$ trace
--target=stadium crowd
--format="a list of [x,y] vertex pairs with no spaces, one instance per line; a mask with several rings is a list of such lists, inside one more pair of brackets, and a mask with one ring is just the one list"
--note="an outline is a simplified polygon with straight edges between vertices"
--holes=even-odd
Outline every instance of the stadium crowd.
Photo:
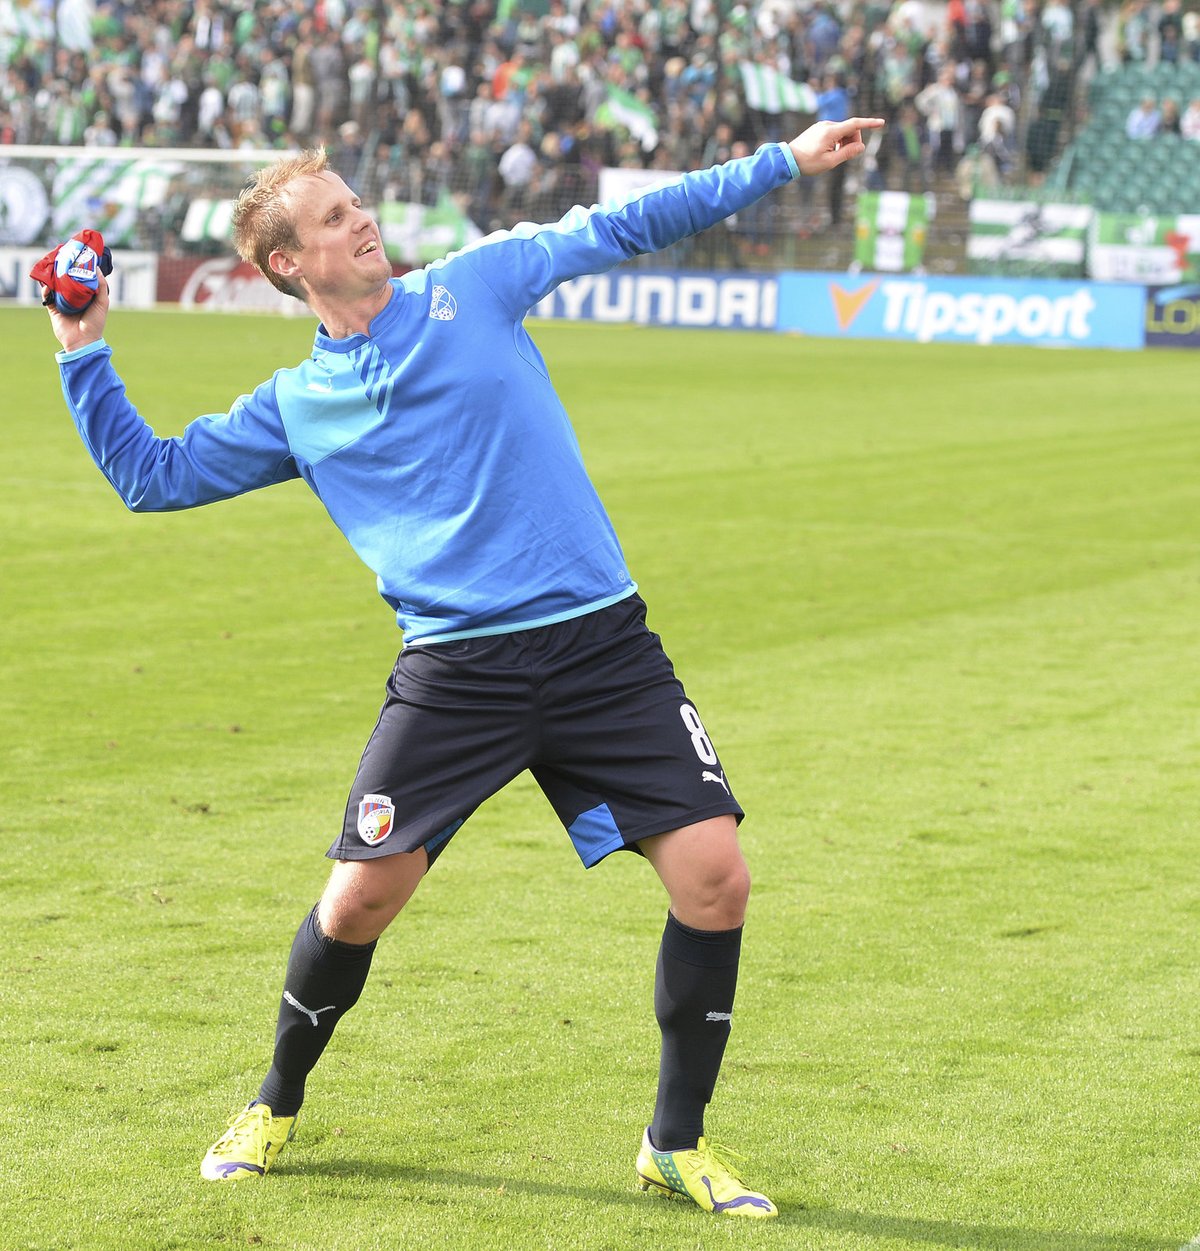
[[[966,153],[979,160],[973,173],[1005,182],[1021,159],[1035,175],[1049,161],[1076,72],[1097,59],[1103,0],[545,0],[412,0],[403,4],[313,0],[0,0],[0,143],[245,148],[328,145],[338,169],[370,199],[383,195],[433,205],[449,190],[465,197],[472,217],[484,226],[526,215],[545,218],[594,193],[596,173],[604,164],[679,169],[713,163],[794,131],[803,112],[834,120],[855,113],[893,120],[865,163],[867,185],[922,191],[953,171]],[[1195,13],[1182,14],[1180,0],[1126,0],[1117,20],[1120,56],[1131,60],[1162,44],[1162,56],[1200,57]],[[788,113],[748,96],[745,66],[768,66],[804,92],[787,100]],[[1024,152],[1018,149],[1018,114],[1026,91],[1037,101]],[[831,190],[831,220],[840,217],[840,188]]]

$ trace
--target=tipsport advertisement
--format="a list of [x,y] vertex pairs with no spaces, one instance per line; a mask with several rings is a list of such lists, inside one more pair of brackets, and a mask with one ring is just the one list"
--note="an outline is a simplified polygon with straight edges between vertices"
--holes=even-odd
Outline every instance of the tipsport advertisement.
[[1064,280],[1019,280],[976,277],[932,277],[915,275],[782,273],[779,279],[777,329],[822,337],[870,338],[930,342],[1136,349],[1145,345],[1145,290],[1141,285],[1109,284]]

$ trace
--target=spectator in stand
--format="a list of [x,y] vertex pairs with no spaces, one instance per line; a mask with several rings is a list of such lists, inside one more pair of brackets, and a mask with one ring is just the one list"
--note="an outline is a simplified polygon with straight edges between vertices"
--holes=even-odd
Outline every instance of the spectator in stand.
[[1029,64],[1029,43],[1036,27],[1033,19],[1023,0],[1002,0],[1000,11],[1000,39],[1004,62],[1010,72],[1019,73]]
[[994,90],[1001,94],[1005,101],[1013,110],[1015,115],[1020,116],[1022,94],[1020,84],[1007,70],[1001,69],[996,72],[992,80],[992,86]]
[[468,94],[468,77],[463,62],[467,59],[457,49],[447,49],[441,53],[437,84],[439,122],[441,135],[444,141],[456,147],[460,146],[466,137],[470,98]]
[[827,68],[844,75],[848,84],[857,87],[863,80],[866,55],[866,32],[863,24],[855,22],[846,28],[837,55],[832,59]]
[[566,133],[585,118],[585,111],[581,103],[582,85],[575,65],[568,65],[563,69],[561,78],[552,77],[541,85],[540,94],[544,104],[545,112],[543,120],[547,128]]
[[477,100],[482,96],[486,99],[487,107],[484,114],[483,125],[491,137],[507,146],[514,139],[520,120],[520,109],[515,94],[509,94],[500,99],[495,98],[493,89],[489,83],[481,82],[478,89]]
[[203,88],[200,93],[197,104],[197,127],[196,136],[200,144],[216,146],[215,129],[224,118],[226,103],[224,95],[218,86],[210,70],[205,75]]
[[967,18],[964,0],[948,0],[946,12],[946,26],[950,51],[955,61],[964,61],[969,59],[967,55]]
[[317,40],[312,51],[311,60],[316,100],[316,131],[323,142],[331,141],[337,127],[345,117],[348,92],[347,66],[340,38],[334,30],[328,28]]
[[504,206],[512,216],[525,217],[531,186],[538,169],[538,157],[532,145],[534,137],[531,125],[527,122],[521,122],[514,142],[506,148],[499,161],[498,172],[504,185]]
[[[964,59],[974,62],[982,60],[986,63],[989,75],[995,71],[995,59],[992,45],[993,35],[993,27],[992,20],[986,0],[965,0],[964,6],[966,21],[964,55]],[[1093,0],[1098,4],[1100,0]]]
[[732,146],[734,142],[734,135],[732,127],[727,122],[720,122],[706,142],[702,151],[700,163],[701,167],[706,168],[712,165],[724,163],[732,157]]
[[892,16],[905,27],[910,30],[917,39],[923,42],[933,34],[930,11],[924,0],[897,0],[892,9]]
[[960,88],[963,111],[963,136],[964,146],[969,146],[977,140],[981,118],[989,97],[993,92],[987,65],[984,60],[976,60],[970,64],[966,82]]
[[1145,94],[1137,105],[1132,109],[1127,118],[1125,129],[1127,137],[1132,140],[1141,140],[1153,137],[1159,131],[1161,116],[1155,97],[1151,94]]
[[282,136],[286,129],[290,100],[290,84],[288,67],[284,60],[271,49],[267,48],[261,51],[260,83],[264,129],[269,136],[275,137]]
[[1047,0],[1041,12],[1041,25],[1048,58],[1052,62],[1063,56],[1070,56],[1074,31],[1074,16],[1071,8],[1065,0]]
[[152,111],[153,119],[160,131],[163,146],[177,146],[186,142],[191,136],[185,135],[183,126],[184,112],[183,106],[189,99],[189,90],[185,81],[175,74],[171,74],[159,85]]
[[91,124],[84,129],[83,139],[84,145],[90,147],[111,147],[116,145],[117,137],[109,122],[106,112],[100,111],[95,116]]
[[376,67],[363,43],[350,45],[350,64],[347,72],[348,84],[349,118],[363,131],[370,129],[372,117],[377,102],[377,76]]
[[1181,118],[1178,100],[1171,96],[1165,96],[1162,102],[1160,113],[1160,121],[1157,134],[1181,135]]
[[832,5],[819,3],[812,12],[808,28],[809,65],[818,73],[823,70],[836,51],[841,37],[841,28]]
[[914,104],[926,120],[933,170],[952,174],[962,149],[962,103],[956,84],[956,70],[952,64],[941,69],[936,82],[925,87],[915,96]]
[[539,150],[539,156],[529,188],[529,211],[527,215],[531,220],[540,221],[561,217],[572,205],[562,202],[564,182],[562,152],[562,142],[556,132],[549,132],[543,136]]
[[906,101],[901,107],[897,122],[885,132],[883,146],[881,150],[881,166],[888,169],[894,160],[900,171],[899,189],[911,193],[923,193],[928,187],[929,158],[925,136],[926,132],[915,104]]
[[1124,64],[1143,64],[1147,61],[1151,25],[1146,6],[1146,0],[1124,0],[1118,15],[1117,24],[1117,39],[1119,53]]
[[495,208],[495,194],[498,177],[497,170],[497,158],[487,135],[481,130],[473,130],[461,157],[460,168],[468,202],[468,212],[473,221],[490,231]]
[[516,100],[520,97],[527,75],[526,57],[522,51],[516,50],[497,66],[493,75],[491,85],[494,98],[503,99],[512,91]]
[[306,18],[300,23],[292,51],[291,80],[292,106],[289,128],[298,141],[305,142],[312,136],[316,113],[316,90],[312,59],[314,48],[312,40],[312,21]]
[[[579,18],[575,10],[579,6],[573,5],[569,10],[563,0],[550,0],[549,11],[544,23],[545,27],[552,32],[562,35],[570,39],[574,39],[578,35],[580,27]],[[667,19],[664,15],[659,21],[665,23]]]
[[1180,119],[1180,134],[1185,140],[1200,141],[1200,95],[1192,98]]
[[1007,182],[1012,172],[1016,153],[1016,117],[1011,108],[999,93],[993,93],[987,97],[986,107],[980,117],[979,132],[979,147],[982,154],[992,160],[1000,182]]
[[1182,15],[1181,24],[1181,33],[1183,49],[1186,57],[1195,62],[1200,62],[1200,12],[1194,9],[1190,9]]
[[359,175],[365,148],[365,137],[359,124],[352,119],[342,123],[338,130],[338,140],[330,164],[331,168],[349,185],[359,185]]
[[[841,74],[830,73],[825,76],[822,89],[817,98],[817,117],[819,121],[842,122],[853,115],[853,106]],[[842,219],[845,183],[845,165],[839,167],[828,175],[830,227],[838,227]]]
[[883,34],[879,52],[879,72],[880,86],[887,110],[894,114],[905,101],[911,100],[916,90],[915,85],[917,62],[912,45],[912,40],[905,37],[905,29],[899,25]]
[[1174,64],[1180,60],[1182,36],[1181,0],[1163,0],[1158,22],[1159,43],[1159,59],[1161,63]]
[[242,65],[236,80],[230,85],[226,100],[226,114],[232,130],[243,133],[252,129],[257,131],[262,115],[262,96],[259,88],[257,72],[248,65]]
[[922,88],[936,82],[944,69],[948,68],[954,71],[953,84],[957,91],[958,77],[956,62],[949,43],[946,39],[935,38],[928,41],[924,46],[920,71]]
[[139,86],[134,67],[128,64],[114,64],[108,71],[105,78],[106,88],[113,102],[113,112],[119,137],[122,142],[132,144],[138,141],[141,129],[143,108]]
[[1085,0],[1085,5],[1079,20],[1081,31],[1081,38],[1075,43],[1075,61],[1077,69],[1099,69],[1101,64],[1099,48],[1103,17],[1103,0]]
[[421,200],[426,206],[435,206],[451,192],[455,167],[447,143],[436,139],[430,146],[424,161],[424,173]]

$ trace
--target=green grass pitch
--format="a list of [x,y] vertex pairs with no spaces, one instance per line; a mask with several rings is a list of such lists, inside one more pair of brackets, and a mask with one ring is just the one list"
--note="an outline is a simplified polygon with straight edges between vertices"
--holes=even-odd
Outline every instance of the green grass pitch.
[[[1200,502],[1195,356],[940,347],[549,324],[536,332],[652,612],[750,814],[742,829],[755,880],[735,1026],[708,1129],[749,1156],[749,1177],[779,1201],[781,1220],[752,1228],[634,1192],[632,1160],[652,1103],[657,1037],[651,1006],[653,962],[666,904],[646,865],[622,855],[585,875],[532,781],[522,777],[471,821],[381,945],[367,991],[312,1078],[299,1137],[264,1183],[217,1188],[198,1179],[199,1156],[262,1076],[290,937],[324,883],[324,859],[399,640],[369,576],[301,483],[191,513],[132,517],[93,468],[64,412],[44,314],[7,309],[2,449],[0,1112],[0,1245],[7,1251],[230,1249],[357,1251],[376,1248],[865,1251],[1177,1251],[1200,1232],[1197,1000]],[[109,332],[134,401],[166,434],[307,353],[308,321],[117,312]]]

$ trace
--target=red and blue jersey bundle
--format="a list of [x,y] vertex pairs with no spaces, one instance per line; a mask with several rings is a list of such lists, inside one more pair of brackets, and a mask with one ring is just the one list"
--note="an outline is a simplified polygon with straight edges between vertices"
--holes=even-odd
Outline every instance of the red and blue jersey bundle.
[[113,269],[111,250],[105,246],[100,231],[84,229],[40,259],[30,272],[30,277],[44,286],[44,304],[55,306],[61,314],[79,316],[90,306],[98,290],[100,274],[108,275]]

